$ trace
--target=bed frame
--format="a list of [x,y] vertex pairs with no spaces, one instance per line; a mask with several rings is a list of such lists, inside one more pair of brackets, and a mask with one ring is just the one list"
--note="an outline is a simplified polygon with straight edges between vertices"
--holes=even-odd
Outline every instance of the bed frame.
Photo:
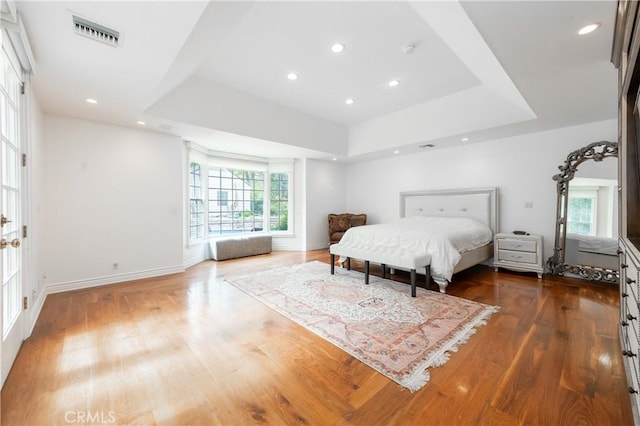
[[[495,236],[498,232],[499,215],[498,204],[498,188],[494,187],[479,188],[404,192],[400,192],[400,217],[407,217],[419,215],[426,216],[461,217],[473,218],[489,226]],[[485,246],[463,253],[461,259],[454,269],[454,274],[492,258],[494,254],[493,242]],[[447,280],[442,277],[433,276],[434,281],[439,284],[440,290],[443,294],[448,284]],[[426,268],[417,271],[422,274],[426,274]]]

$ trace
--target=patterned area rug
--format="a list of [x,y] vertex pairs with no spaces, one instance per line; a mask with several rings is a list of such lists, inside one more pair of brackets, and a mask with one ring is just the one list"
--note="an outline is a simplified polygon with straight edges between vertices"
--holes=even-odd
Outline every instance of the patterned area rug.
[[455,352],[475,331],[498,308],[419,288],[416,298],[410,297],[410,286],[370,275],[370,285],[365,285],[363,273],[336,268],[335,275],[331,275],[329,264],[315,261],[238,277],[227,277],[226,281],[282,314],[339,347],[379,372],[412,391],[418,390],[430,380],[428,368],[443,365],[449,358],[449,352]]

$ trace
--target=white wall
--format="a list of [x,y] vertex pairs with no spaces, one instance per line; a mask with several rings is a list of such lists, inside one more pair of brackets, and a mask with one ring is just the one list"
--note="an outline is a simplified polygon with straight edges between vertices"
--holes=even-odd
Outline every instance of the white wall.
[[[434,150],[410,156],[399,156],[387,159],[351,164],[347,170],[345,182],[347,189],[347,208],[352,211],[360,211],[369,214],[368,223],[377,223],[396,219],[399,215],[399,193],[403,191],[474,187],[499,187],[500,219],[500,229],[503,233],[519,229],[544,236],[544,258],[551,256],[555,230],[556,186],[552,178],[569,153],[592,142],[602,140],[617,141],[617,119],[474,144],[469,144],[448,149]],[[533,208],[525,208],[525,202],[533,202]]]
[[305,250],[328,248],[328,213],[342,213],[346,211],[346,165],[334,162],[307,159],[306,162],[307,166],[306,181],[306,241]]
[[210,259],[210,249],[208,241],[200,241],[196,243],[188,244],[186,236],[186,230],[185,233],[185,241],[183,245],[184,249],[183,258],[183,263],[185,268],[187,268],[203,261]]
[[43,248],[45,283],[49,292],[59,291],[181,271],[183,267],[183,202],[183,181],[182,141],[178,138],[152,132],[51,115],[44,115],[44,176],[46,180],[42,205],[45,228],[43,232]]

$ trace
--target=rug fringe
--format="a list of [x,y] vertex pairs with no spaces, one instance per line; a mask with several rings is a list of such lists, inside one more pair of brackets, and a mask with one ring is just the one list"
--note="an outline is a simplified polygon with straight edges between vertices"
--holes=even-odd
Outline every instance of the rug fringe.
[[495,306],[488,306],[453,339],[451,339],[451,343],[442,347],[437,353],[432,356],[431,360],[427,361],[411,376],[401,381],[400,384],[408,389],[412,392],[414,392],[420,389],[430,381],[430,374],[427,368],[434,367],[438,367],[444,365],[450,358],[450,353],[458,351],[460,345],[467,343],[471,336],[475,334],[479,326],[486,325],[488,318],[494,313],[499,312],[499,307]]
[[423,371],[421,371],[402,383],[402,386],[410,390],[412,393],[418,391],[428,383],[430,379],[430,374],[427,369]]

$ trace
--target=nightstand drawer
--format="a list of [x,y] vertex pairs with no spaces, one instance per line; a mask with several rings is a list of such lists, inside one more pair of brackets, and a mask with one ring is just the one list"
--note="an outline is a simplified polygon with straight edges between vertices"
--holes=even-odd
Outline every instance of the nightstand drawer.
[[[498,244],[498,248],[502,250],[512,250],[528,252],[536,252],[536,241],[519,240],[511,239],[497,239]],[[535,263],[535,259],[533,262]]]
[[[537,264],[538,262],[537,256],[535,252],[531,253],[529,252],[525,252],[504,250],[500,249],[498,252],[498,261],[505,261],[522,263],[526,263]],[[524,243],[529,243],[527,242],[521,242]]]

